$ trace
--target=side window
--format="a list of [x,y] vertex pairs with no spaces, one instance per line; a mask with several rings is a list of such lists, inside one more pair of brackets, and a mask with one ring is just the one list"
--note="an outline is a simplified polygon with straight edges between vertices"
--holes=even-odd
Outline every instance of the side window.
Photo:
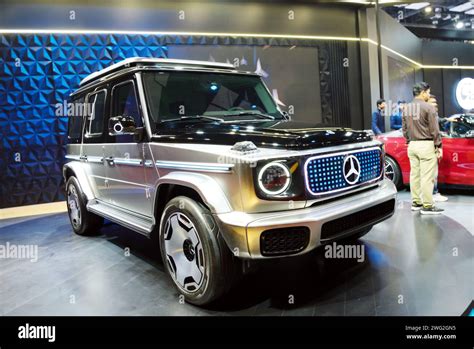
[[68,116],[68,139],[70,143],[81,143],[82,130],[84,111],[83,106],[84,108],[84,97],[79,98],[72,99],[72,114]]
[[115,86],[113,90],[113,112],[112,116],[131,116],[135,121],[136,127],[142,127],[143,123],[140,115],[134,83],[131,81],[126,82]]
[[90,114],[88,117],[88,121],[86,127],[86,137],[97,137],[102,135],[104,127],[105,102],[106,100],[106,90],[101,90],[88,96],[88,105]]

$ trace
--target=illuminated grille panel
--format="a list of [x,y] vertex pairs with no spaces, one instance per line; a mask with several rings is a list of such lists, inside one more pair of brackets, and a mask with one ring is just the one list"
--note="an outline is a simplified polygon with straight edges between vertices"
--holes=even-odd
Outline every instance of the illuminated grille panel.
[[[312,194],[317,195],[338,191],[343,191],[363,184],[372,182],[380,178],[383,170],[381,158],[381,150],[377,149],[364,150],[310,158],[306,164],[306,180],[307,188]],[[351,165],[358,174],[347,175],[351,169]],[[347,181],[345,177],[346,172]]]

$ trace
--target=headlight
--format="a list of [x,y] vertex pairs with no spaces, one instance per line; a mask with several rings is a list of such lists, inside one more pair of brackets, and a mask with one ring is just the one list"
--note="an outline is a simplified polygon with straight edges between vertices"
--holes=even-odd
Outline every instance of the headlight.
[[291,180],[289,169],[284,165],[280,163],[276,162],[271,162],[260,169],[258,176],[258,181],[260,189],[266,194],[271,195],[277,195],[282,193],[287,190],[290,184]]

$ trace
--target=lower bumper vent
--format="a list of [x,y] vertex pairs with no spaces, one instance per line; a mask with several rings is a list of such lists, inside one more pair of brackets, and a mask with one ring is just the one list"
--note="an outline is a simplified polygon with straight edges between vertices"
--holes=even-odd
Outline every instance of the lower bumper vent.
[[324,223],[321,229],[321,240],[335,239],[340,236],[348,235],[352,232],[356,232],[366,227],[368,227],[384,219],[393,214],[396,200],[392,199],[381,204],[373,206],[343,217]]
[[282,228],[267,230],[260,235],[260,242],[261,254],[264,256],[276,256],[294,254],[303,250],[307,247],[309,243],[310,231],[308,227],[292,227],[288,228]]

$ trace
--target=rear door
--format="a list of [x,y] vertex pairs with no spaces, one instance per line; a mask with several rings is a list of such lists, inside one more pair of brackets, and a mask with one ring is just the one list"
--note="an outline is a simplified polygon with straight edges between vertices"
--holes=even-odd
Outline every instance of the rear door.
[[469,186],[474,186],[474,138],[464,138],[454,135],[453,137],[443,138],[443,157],[439,165],[439,177],[438,181],[441,183],[454,185]]
[[105,137],[105,116],[108,112],[107,103],[107,98],[108,92],[107,87],[103,86],[86,95],[84,108],[85,114],[83,130],[83,142],[81,156],[81,160],[87,173],[90,184],[96,198],[102,200],[104,199],[106,187],[105,185],[106,177],[106,169],[104,165],[104,149],[103,144]]

